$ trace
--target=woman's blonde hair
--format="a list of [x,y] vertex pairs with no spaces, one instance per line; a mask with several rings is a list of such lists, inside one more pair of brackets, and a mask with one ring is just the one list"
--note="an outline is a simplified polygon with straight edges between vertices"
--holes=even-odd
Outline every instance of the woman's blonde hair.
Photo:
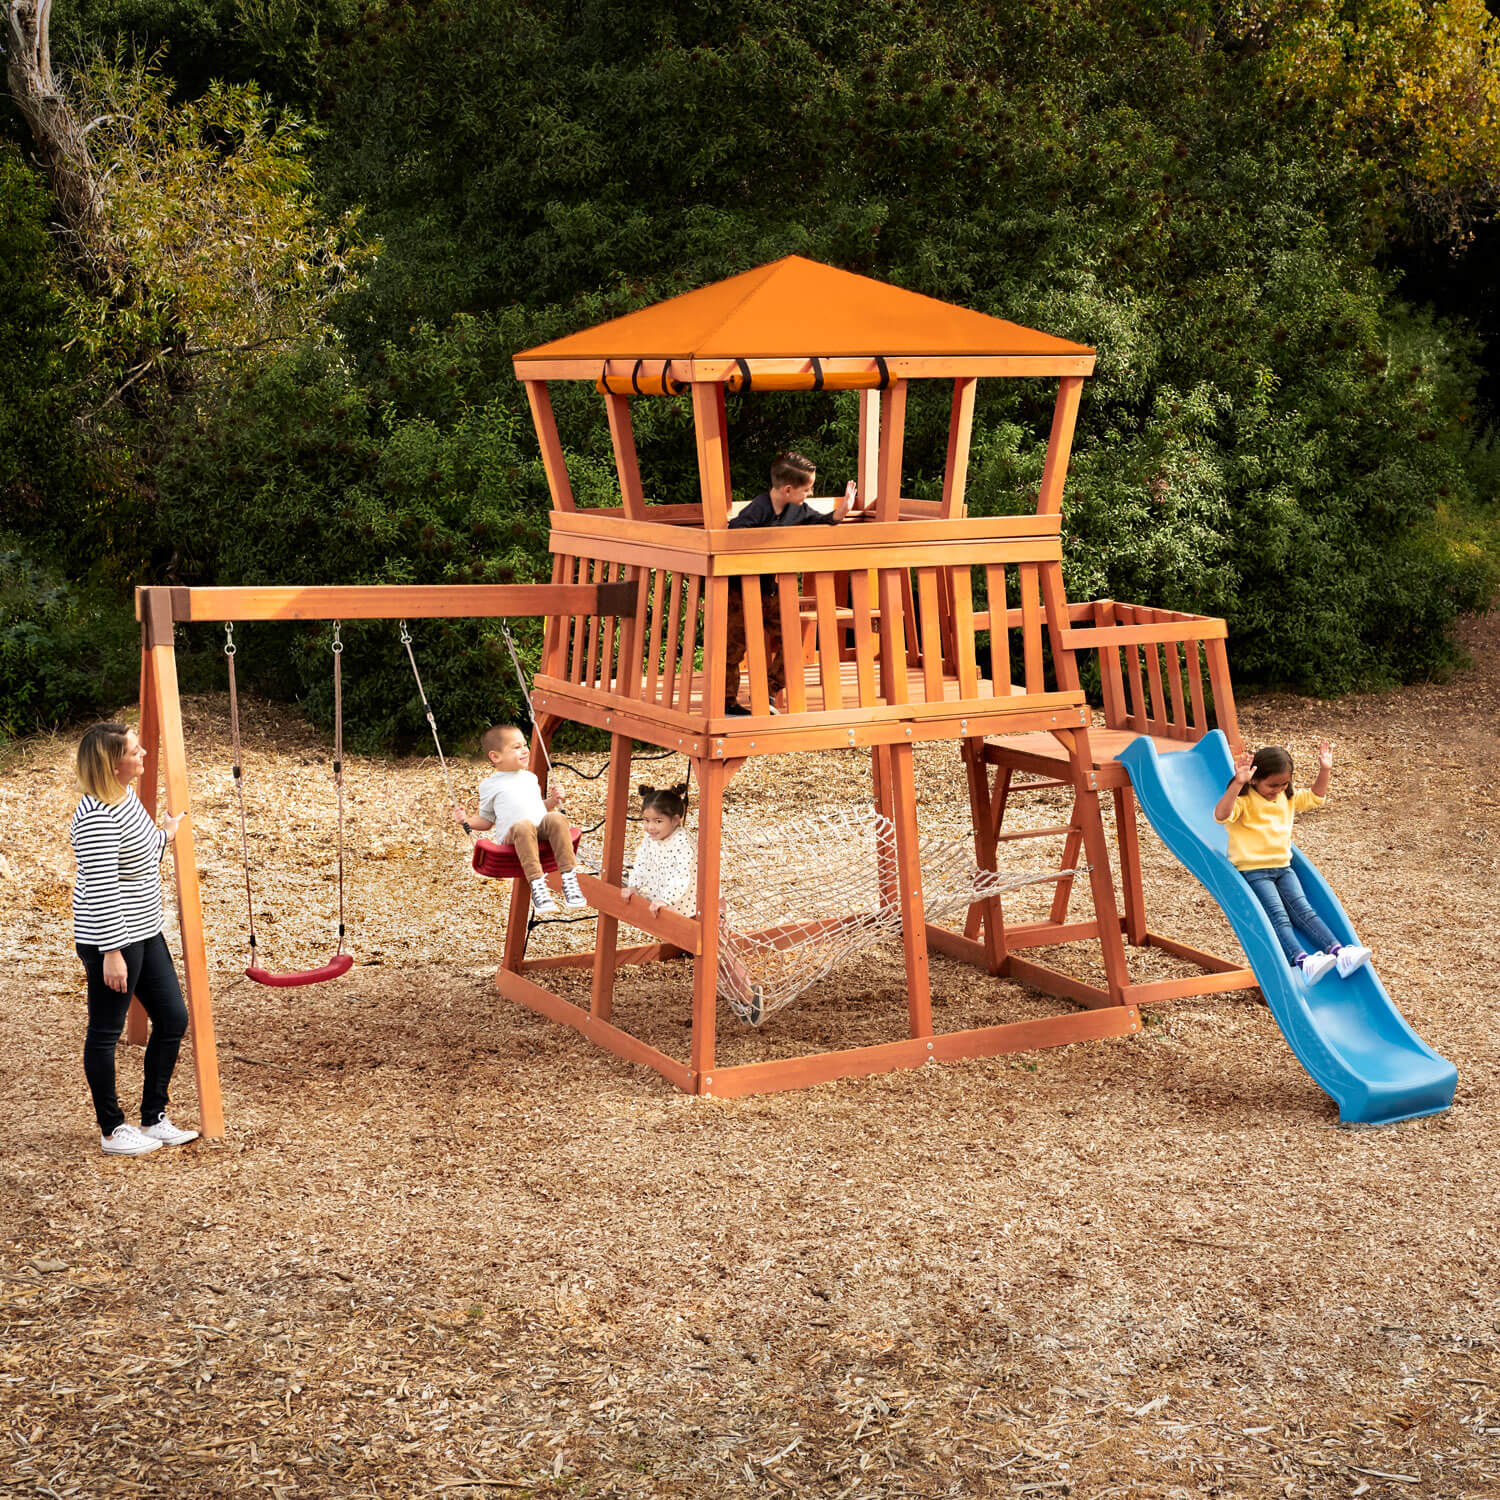
[[116,767],[126,751],[129,728],[125,724],[111,721],[94,724],[84,732],[77,751],[77,773],[79,782],[85,793],[106,804],[119,803],[128,794],[128,786],[121,784],[116,775]]

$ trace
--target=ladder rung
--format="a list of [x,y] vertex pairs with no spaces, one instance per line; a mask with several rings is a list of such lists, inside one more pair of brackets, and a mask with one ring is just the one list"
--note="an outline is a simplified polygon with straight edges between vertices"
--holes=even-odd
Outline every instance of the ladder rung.
[[1062,836],[1074,831],[1074,824],[1052,826],[1039,829],[1032,829],[1003,832],[997,835],[997,841],[1009,841],[1043,837]]
[[1009,789],[1010,793],[1047,789],[1072,787],[1072,783],[1066,780],[1058,779],[1019,783],[1012,783]]

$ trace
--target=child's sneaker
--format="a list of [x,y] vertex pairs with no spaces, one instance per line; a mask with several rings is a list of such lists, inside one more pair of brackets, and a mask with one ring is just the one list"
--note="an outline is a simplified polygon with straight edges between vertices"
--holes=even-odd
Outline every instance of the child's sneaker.
[[561,873],[560,879],[564,900],[564,905],[572,909],[584,908],[588,904],[579,887],[576,871],[570,870]]
[[539,877],[531,882],[531,900],[534,913],[539,916],[557,915],[560,910],[547,884],[545,877]]
[[141,1133],[151,1139],[166,1145],[180,1145],[188,1143],[200,1137],[197,1130],[186,1130],[175,1126],[164,1113],[156,1123],[141,1128]]
[[135,1155],[144,1154],[161,1149],[163,1142],[148,1136],[135,1126],[126,1123],[120,1125],[109,1136],[101,1136],[102,1149],[106,1154]]
[[1299,961],[1298,967],[1307,985],[1314,984],[1336,966],[1337,962],[1333,955],[1323,952],[1318,952],[1304,955]]
[[750,997],[745,1007],[744,1018],[747,1023],[753,1026],[758,1026],[764,1018],[765,1013],[764,1000],[764,987],[760,984],[753,984],[750,989]]
[[1336,956],[1336,968],[1340,978],[1348,978],[1360,967],[1368,962],[1372,955],[1368,948],[1357,944],[1342,945]]

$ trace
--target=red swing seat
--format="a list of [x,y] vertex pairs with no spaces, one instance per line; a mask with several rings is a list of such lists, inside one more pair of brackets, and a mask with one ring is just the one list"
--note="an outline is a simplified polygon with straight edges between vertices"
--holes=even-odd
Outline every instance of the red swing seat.
[[[498,843],[479,837],[474,843],[471,867],[480,875],[497,879],[525,877],[525,873],[517,855],[514,845]],[[540,861],[545,872],[555,872],[557,868],[555,856],[549,844],[541,843],[539,849]],[[576,853],[583,832],[579,827],[571,826],[570,831],[572,845]]]
[[261,967],[251,966],[244,971],[247,977],[260,984],[271,987],[294,987],[319,983],[339,977],[351,968],[354,961],[352,955],[340,953],[323,966],[311,970],[281,974],[275,974]]

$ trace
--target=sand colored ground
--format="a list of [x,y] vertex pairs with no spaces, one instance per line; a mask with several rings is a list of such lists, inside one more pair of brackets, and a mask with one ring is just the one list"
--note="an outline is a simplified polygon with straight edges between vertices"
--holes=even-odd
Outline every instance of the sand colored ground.
[[[1418,1031],[1460,1069],[1450,1114],[1380,1132],[1343,1133],[1253,991],[1155,1009],[1142,1036],[726,1103],[693,1100],[492,994],[505,890],[465,875],[435,762],[350,758],[351,929],[359,966],[336,985],[273,993],[239,980],[244,916],[222,697],[187,704],[229,1136],[132,1162],[100,1156],[78,1061],[84,1014],[69,926],[70,738],[27,743],[0,765],[0,1087],[7,1123],[0,1172],[0,1489],[17,1495],[274,1496],[708,1495],[1146,1497],[1500,1496],[1500,1304],[1496,1105],[1500,881],[1500,618],[1467,627],[1475,668],[1447,683],[1329,702],[1275,695],[1242,705],[1247,738],[1288,743],[1306,768],[1319,737],[1335,743],[1334,799],[1298,833],[1371,945],[1388,988]],[[247,749],[259,920],[279,966],[319,963],[332,950],[327,744],[283,712],[255,704]],[[900,1035],[905,1009],[899,960],[880,955],[820,987],[757,1034],[722,1019],[722,1061]],[[828,755],[751,766],[732,786],[731,830],[867,796],[867,759]],[[1234,939],[1202,891],[1145,837],[1153,926],[1233,955]],[[1046,1013],[1053,1003],[942,960],[933,964],[938,1025]],[[660,966],[621,979],[619,1019],[679,1054],[685,1045],[685,975]],[[961,832],[967,813],[955,756],[931,746],[918,753],[925,822]],[[603,786],[562,774],[575,816],[590,822]],[[195,1117],[191,1062],[183,1057],[173,1114]],[[579,925],[537,934],[536,953],[586,941]],[[140,1055],[121,1049],[122,1098],[138,1089]],[[1058,822],[1042,793],[1019,817]]]

